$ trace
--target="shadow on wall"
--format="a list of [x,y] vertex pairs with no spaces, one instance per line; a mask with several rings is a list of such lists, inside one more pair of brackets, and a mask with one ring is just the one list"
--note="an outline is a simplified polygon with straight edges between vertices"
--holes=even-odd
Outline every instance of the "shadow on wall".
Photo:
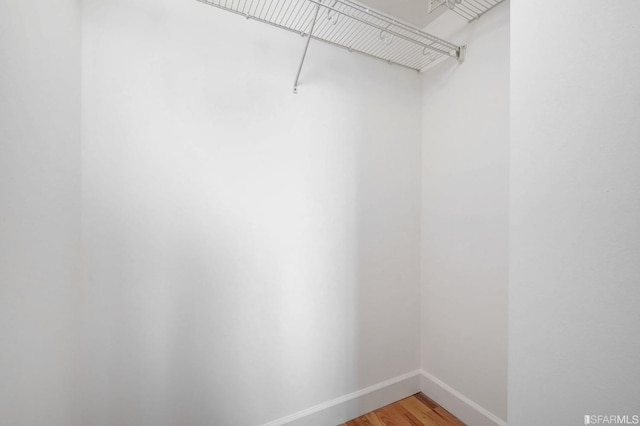
[[[420,159],[418,81],[402,83],[405,74],[384,66],[363,74],[362,59],[344,52],[346,60],[335,66],[330,60],[335,50],[317,44],[301,94],[291,95],[291,70],[295,70],[300,37],[254,23],[231,44],[227,36],[246,22],[198,3],[185,7],[183,2],[168,0],[154,7],[167,7],[170,13],[137,19],[143,4],[113,3],[109,13],[86,11],[91,17],[85,26],[85,119],[83,157],[83,227],[87,265],[87,363],[85,424],[97,425],[260,425],[413,370],[418,364],[419,163]],[[273,47],[267,54],[255,46],[254,39],[273,38]],[[399,87],[380,87],[380,81]],[[127,62],[126,70],[113,64]]]
[[[509,25],[509,14],[498,14],[492,11],[490,16],[484,16],[475,21],[469,23],[457,16],[446,14],[441,17],[430,25],[426,27],[426,31],[462,46],[467,46],[466,60],[475,61],[482,58],[483,49],[476,49],[475,44],[482,41],[489,34]],[[464,63],[451,60],[445,60],[427,71],[430,78],[425,78],[423,98],[427,96],[432,92],[448,86],[459,67],[465,67]],[[507,0],[500,4],[497,8],[509,8],[511,3]],[[488,18],[492,20],[490,25],[483,25]]]

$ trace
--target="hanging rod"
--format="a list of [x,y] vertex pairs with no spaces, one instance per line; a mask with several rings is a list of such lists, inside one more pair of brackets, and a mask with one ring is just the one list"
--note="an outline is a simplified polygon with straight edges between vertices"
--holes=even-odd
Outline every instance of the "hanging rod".
[[[350,15],[345,12],[334,7],[329,6],[322,3],[321,0],[307,0],[322,7],[351,19],[353,19],[363,24],[371,26],[371,27],[380,31],[380,39],[384,40],[383,35],[387,34],[393,37],[398,37],[406,41],[415,43],[425,49],[448,56],[457,57],[456,45],[450,45],[453,50],[447,51],[443,50],[439,47],[436,47],[438,40],[430,40],[432,43],[425,43],[415,39],[413,39],[391,28],[391,25],[397,25],[395,22],[384,27],[372,22],[369,22],[356,16]],[[334,4],[339,3],[345,5],[349,5],[348,1],[334,0]],[[434,37],[430,36],[428,37],[435,39]]]
[[264,23],[353,51],[380,59],[390,64],[395,64],[418,71],[449,57],[460,60],[464,59],[464,48],[441,39],[403,22],[351,0],[197,0],[201,2]]

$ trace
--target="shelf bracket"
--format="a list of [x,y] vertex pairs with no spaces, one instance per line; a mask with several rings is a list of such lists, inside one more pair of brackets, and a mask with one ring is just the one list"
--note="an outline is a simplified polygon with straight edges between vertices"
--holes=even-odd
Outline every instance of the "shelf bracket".
[[463,63],[466,57],[467,44],[462,46],[461,45],[457,53],[457,59],[459,63]]
[[307,52],[310,43],[317,19],[318,14],[320,6],[320,4],[316,4],[316,8],[314,14],[313,20],[309,31],[307,35],[307,39],[305,45],[302,57],[295,80],[294,84],[293,93],[297,94],[298,83]]

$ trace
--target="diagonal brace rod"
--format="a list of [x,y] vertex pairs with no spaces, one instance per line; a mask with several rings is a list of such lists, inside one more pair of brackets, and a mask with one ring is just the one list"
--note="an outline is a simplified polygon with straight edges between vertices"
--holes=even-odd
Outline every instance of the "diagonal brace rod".
[[299,93],[297,91],[298,83],[307,52],[312,36],[313,32],[316,22],[320,6],[320,4],[316,4],[316,7],[311,27],[307,35],[307,39],[300,64],[298,70],[294,84],[293,93],[295,94]]

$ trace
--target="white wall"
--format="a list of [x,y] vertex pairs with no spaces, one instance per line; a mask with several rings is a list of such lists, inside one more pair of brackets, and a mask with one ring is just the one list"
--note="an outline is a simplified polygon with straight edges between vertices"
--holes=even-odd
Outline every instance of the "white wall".
[[26,426],[36,425],[67,426],[74,422],[72,402],[74,398],[78,309],[76,304],[80,227],[80,10],[78,1],[38,2],[2,0],[0,6],[0,424]]
[[[507,410],[508,169],[509,107],[509,5],[508,1],[469,25],[454,15],[445,14],[426,29],[435,34],[468,46],[467,60],[461,64],[445,62],[427,71],[424,76],[422,113],[423,117],[422,260],[422,366],[428,377],[426,391],[470,424],[495,424],[495,420],[506,420]],[[481,407],[485,417],[455,397],[461,395]]]
[[555,3],[552,9],[537,2],[517,1],[513,6],[511,106],[510,300],[509,423],[520,426],[547,424],[583,424],[583,415],[640,415],[640,284],[640,121],[637,116],[640,109],[640,29],[637,19],[640,14],[640,2],[630,0],[602,3],[573,0]]
[[86,390],[86,425],[192,424],[257,425],[419,368],[419,347],[420,113],[419,74],[317,43],[311,45],[297,96],[291,90],[305,39],[189,0],[123,1],[86,1],[83,10],[83,220],[87,281],[87,350],[89,385]]

